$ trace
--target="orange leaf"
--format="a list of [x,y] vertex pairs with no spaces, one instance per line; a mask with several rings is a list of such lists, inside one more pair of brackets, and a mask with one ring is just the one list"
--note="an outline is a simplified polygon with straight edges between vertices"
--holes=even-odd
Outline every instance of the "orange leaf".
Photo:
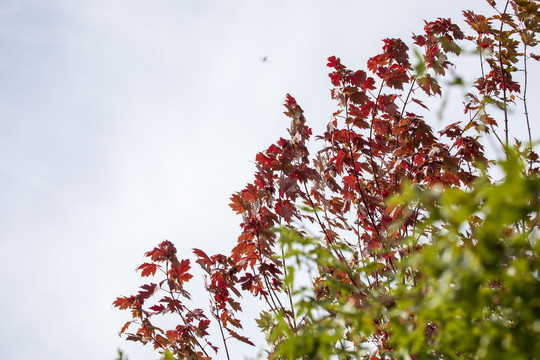
[[119,335],[122,335],[127,329],[131,323],[131,321],[128,321],[128,323],[127,321],[121,329],[119,333]]
[[230,206],[232,210],[236,212],[236,214],[240,214],[244,213],[247,209],[245,204],[239,194],[234,194],[230,197],[231,203],[228,205]]

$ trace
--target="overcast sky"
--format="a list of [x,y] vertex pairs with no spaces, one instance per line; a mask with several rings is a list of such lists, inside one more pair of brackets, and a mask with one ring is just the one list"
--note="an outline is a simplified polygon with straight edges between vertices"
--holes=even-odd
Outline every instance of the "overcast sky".
[[[0,359],[85,360],[114,359],[117,347],[126,350],[130,360],[157,359],[157,355],[139,345],[126,343],[116,333],[130,314],[113,309],[111,303],[117,296],[133,294],[140,282],[134,270],[143,260],[143,253],[167,238],[188,258],[193,247],[226,254],[236,241],[241,219],[228,208],[228,196],[252,179],[254,155],[284,134],[289,122],[281,110],[286,92],[296,97],[316,133],[323,129],[335,108],[330,97],[326,57],[337,55],[351,68],[364,68],[366,59],[379,52],[384,37],[404,37],[410,45],[410,33],[420,32],[425,18],[448,17],[461,21],[461,8],[485,8],[482,0],[427,1],[421,0],[354,1],[350,0],[228,0],[0,0],[0,289]],[[194,292],[199,307],[208,303],[202,292]],[[234,358],[240,359],[253,354],[240,347]]]

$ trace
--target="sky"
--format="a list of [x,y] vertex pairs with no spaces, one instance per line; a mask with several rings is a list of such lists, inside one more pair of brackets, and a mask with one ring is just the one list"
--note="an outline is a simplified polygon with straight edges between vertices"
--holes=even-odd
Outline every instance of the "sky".
[[[114,359],[118,347],[126,352],[130,360],[158,359],[152,349],[126,342],[116,334],[130,314],[112,308],[115,297],[135,293],[141,282],[134,269],[143,262],[143,254],[167,238],[176,244],[181,257],[191,257],[191,248],[198,247],[207,251],[227,253],[235,243],[241,219],[228,208],[228,197],[252,179],[255,154],[286,134],[288,123],[281,106],[287,92],[296,97],[315,133],[322,131],[336,107],[330,98],[326,59],[334,54],[352,68],[365,68],[365,60],[379,52],[384,37],[404,37],[409,44],[411,32],[420,32],[425,18],[449,17],[461,24],[460,9],[486,9],[482,0],[427,1],[293,0],[198,0],[0,0],[0,210],[0,313],[0,359]],[[202,290],[192,290],[196,305],[204,308],[208,302]],[[241,359],[257,351],[237,346],[234,358]]]

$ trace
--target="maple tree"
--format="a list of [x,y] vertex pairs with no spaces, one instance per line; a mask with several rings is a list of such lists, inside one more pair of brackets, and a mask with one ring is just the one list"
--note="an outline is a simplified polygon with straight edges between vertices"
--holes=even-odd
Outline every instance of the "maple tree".
[[[285,97],[285,113],[291,120],[288,138],[282,138],[257,154],[254,181],[231,197],[230,209],[242,216],[241,232],[229,255],[208,253],[194,248],[195,261],[205,274],[205,287],[210,299],[210,311],[189,308],[190,295],[183,286],[192,278],[190,259],[178,259],[175,246],[166,240],[145,255],[149,260],[138,268],[142,277],[158,277],[162,280],[143,285],[137,295],[117,297],[114,306],[131,312],[131,318],[119,331],[129,340],[150,343],[168,359],[211,359],[221,350],[229,360],[229,340],[253,344],[241,331],[242,293],[248,293],[266,305],[256,322],[268,340],[268,359],[387,358],[492,358],[505,354],[511,358],[536,358],[540,341],[540,274],[538,230],[539,196],[538,162],[527,105],[528,67],[540,57],[530,51],[538,44],[536,36],[540,29],[539,1],[509,0],[498,6],[494,0],[487,0],[494,12],[484,16],[469,10],[463,12],[469,34],[447,18],[426,22],[422,33],[413,36],[410,46],[400,39],[383,39],[382,52],[368,59],[366,70],[350,70],[335,56],[328,58],[332,96],[338,107],[324,133],[316,136],[317,153],[307,149],[313,135],[300,106],[290,94]],[[424,117],[433,116],[432,103],[443,96],[442,78],[467,88],[462,117],[437,131]],[[478,76],[468,87],[454,74],[453,60],[472,48],[480,63]],[[494,141],[508,159],[501,163],[505,175],[499,183],[492,180],[489,173],[496,162],[485,153],[482,140]],[[528,132],[525,141],[510,142],[511,122],[523,121]],[[153,321],[156,316],[177,316],[179,324],[173,329],[160,329]],[[224,350],[212,343],[208,330],[212,320],[217,324]],[[311,276],[309,284],[299,284],[297,274],[304,270]],[[523,107],[524,115],[509,114],[512,107]]]

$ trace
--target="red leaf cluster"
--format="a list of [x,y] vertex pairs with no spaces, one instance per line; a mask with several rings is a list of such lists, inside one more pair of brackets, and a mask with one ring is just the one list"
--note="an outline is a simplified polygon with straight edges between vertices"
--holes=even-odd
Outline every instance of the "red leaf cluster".
[[[144,255],[151,261],[143,264],[136,269],[141,271],[141,277],[147,277],[154,276],[159,271],[165,278],[158,283],[143,284],[138,294],[126,297],[118,297],[112,304],[121,310],[130,310],[132,318],[121,329],[120,334],[125,333],[131,325],[138,327],[136,331],[131,333],[126,333],[127,340],[140,342],[144,344],[151,343],[155,349],[168,350],[175,354],[183,354],[195,359],[210,359],[206,346],[218,351],[208,340],[208,327],[210,322],[201,309],[189,309],[182,301],[189,299],[190,295],[184,288],[184,284],[192,278],[190,272],[190,263],[188,259],[179,260],[176,255],[177,251],[174,245],[166,240]],[[173,314],[178,316],[180,323],[173,329],[162,329],[154,324],[154,318],[159,315],[166,315]],[[164,295],[152,305],[145,304],[160,293]]]

